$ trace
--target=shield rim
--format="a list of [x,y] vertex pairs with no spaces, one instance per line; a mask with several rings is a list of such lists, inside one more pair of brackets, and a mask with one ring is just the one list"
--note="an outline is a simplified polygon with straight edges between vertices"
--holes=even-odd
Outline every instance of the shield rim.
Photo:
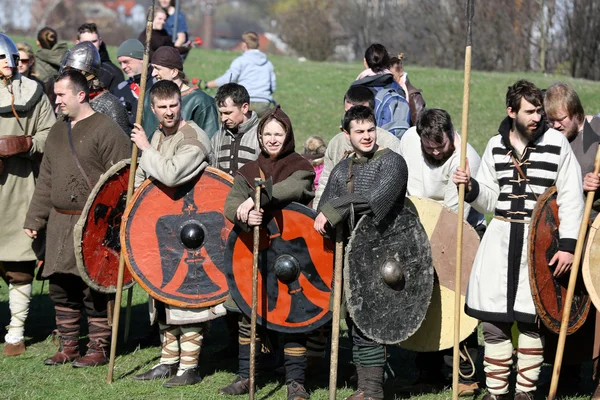
[[[533,301],[537,314],[544,325],[548,330],[556,334],[560,333],[560,325],[558,328],[551,325],[548,321],[548,317],[549,313],[539,305],[541,302],[539,293],[536,288],[532,265],[536,264],[531,249],[535,248],[535,241],[532,228],[528,234],[528,266],[530,290],[533,298]],[[543,194],[538,197],[530,221],[530,226],[533,226],[539,218],[539,214],[544,206],[549,203],[549,199],[558,192],[556,186],[552,186],[545,190]],[[589,313],[590,307],[590,297],[589,295],[581,317],[573,326],[567,328],[567,336],[577,331],[585,322]]]
[[[460,331],[465,335],[460,337],[460,341],[467,339],[477,328],[479,324],[478,320],[466,314],[463,306],[460,309]],[[413,207],[417,208],[414,204],[416,200],[429,203],[428,207],[433,206],[440,207],[442,211],[447,211],[455,215],[458,221],[458,213],[453,210],[449,207],[435,200],[426,197],[416,196],[407,196],[405,203],[406,207],[409,200]],[[437,350],[426,349],[420,348],[407,340],[419,334],[421,326],[413,335],[404,341],[398,343],[398,346],[407,350],[420,352],[441,351],[449,349],[454,346],[453,339],[451,344],[447,347],[439,346]],[[463,249],[465,245],[464,238],[468,236],[465,231],[470,231],[472,235],[477,238],[479,246],[481,240],[477,232],[474,227],[469,224],[466,219],[462,218],[463,224]],[[435,278],[433,289],[440,286],[439,280]],[[462,331],[467,324],[472,325],[472,329]],[[438,276],[435,263],[434,264],[434,273]],[[465,300],[461,302],[466,304],[466,292],[464,296]],[[455,320],[454,315],[454,301],[453,304],[453,320]],[[429,336],[426,331],[421,334]],[[464,268],[464,259],[463,261],[463,270]],[[455,295],[454,289],[452,290]],[[454,328],[451,332],[454,332]]]
[[594,286],[591,275],[591,266],[590,264],[592,248],[597,231],[600,229],[600,214],[598,214],[594,220],[589,230],[586,246],[584,253],[582,269],[581,270],[585,286],[591,301],[598,311],[600,309],[600,295]]
[[[91,207],[94,202],[89,199],[95,199],[105,183],[111,177],[118,171],[127,166],[131,166],[131,159],[125,159],[118,162],[101,175],[98,181],[92,190],[84,207],[78,221],[74,227],[73,231],[73,235],[75,250],[76,265],[80,276],[85,283],[91,288],[101,293],[112,294],[117,292],[117,286],[102,286],[97,282],[91,278],[88,274],[83,261],[82,252],[83,233],[86,227]],[[132,288],[136,281],[132,278],[130,282],[123,282],[123,290]],[[120,224],[123,226],[123,219]]]
[[[365,336],[378,343],[386,345],[399,345],[405,341],[417,332],[425,319],[429,308],[433,293],[433,289],[435,285],[435,269],[433,263],[433,256],[429,238],[422,224],[421,224],[419,216],[414,213],[410,208],[405,207],[406,210],[415,216],[416,219],[423,230],[429,244],[429,256],[431,263],[431,283],[429,292],[427,309],[426,310],[418,324],[410,334],[406,338],[399,340],[383,340],[371,337],[357,322],[353,315],[353,311],[348,307],[346,307],[348,314],[352,318],[353,322],[362,332]],[[344,250],[343,283],[342,282],[344,300],[348,303],[349,283],[349,276],[350,272],[349,263],[349,258],[347,255],[352,248],[352,241],[354,237],[354,234],[361,224],[361,223],[365,224],[369,215],[364,215],[359,219],[350,236]]]
[[[130,220],[130,214],[139,198],[147,187],[151,185],[155,185],[155,178],[147,178],[135,192],[127,206],[123,215],[120,234],[121,246],[126,265],[132,275],[133,279],[153,298],[164,303],[169,305],[187,309],[195,309],[211,307],[225,302],[229,291],[226,292],[221,298],[200,303],[186,303],[185,299],[178,301],[160,294],[151,289],[146,282],[136,270],[132,267],[129,246],[129,241],[127,233],[128,227]],[[202,174],[209,173],[222,182],[230,184],[230,189],[233,184],[233,177],[223,171],[210,167],[206,167]]]
[[[236,285],[231,283],[229,278],[233,264],[233,249],[239,236],[238,232],[240,228],[234,227],[229,234],[225,251],[226,273],[228,278],[229,292],[235,303],[242,313],[249,318],[251,315],[252,307],[244,301]],[[264,326],[268,329],[278,332],[294,334],[295,333],[307,333],[315,330],[323,326],[331,321],[333,314],[330,309],[323,317],[308,327],[287,327],[273,323],[269,321],[264,321],[261,315],[257,312],[257,326]],[[315,210],[302,204],[295,202],[291,202],[282,209],[295,211],[310,217],[314,220],[317,214]],[[333,276],[333,262],[332,264],[332,278]],[[333,286],[333,278],[332,280],[332,288]],[[333,296],[333,288],[331,294]]]

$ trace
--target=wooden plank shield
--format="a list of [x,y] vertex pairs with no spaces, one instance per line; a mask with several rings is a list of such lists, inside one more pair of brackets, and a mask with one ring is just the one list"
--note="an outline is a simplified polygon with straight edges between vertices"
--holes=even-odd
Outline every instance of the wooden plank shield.
[[[309,332],[327,323],[331,318],[329,307],[333,277],[333,244],[315,231],[313,227],[316,214],[312,209],[297,203],[290,203],[284,208],[265,215],[260,233],[257,323],[269,329],[286,333],[300,333]],[[226,259],[226,271],[232,298],[243,313],[250,318],[252,309],[252,293],[253,233],[242,231],[236,228],[231,233],[227,242]]]
[[[73,232],[77,268],[82,279],[90,288],[103,293],[116,293],[118,269],[120,257],[121,247],[119,236],[122,216],[125,210],[127,189],[130,170],[130,160],[121,160],[101,176],[91,193]],[[130,273],[125,270],[123,285],[125,290],[135,283]]]
[[[528,243],[529,255],[529,279],[531,291],[537,312],[541,320],[550,331],[556,334],[560,332],[564,301],[568,287],[569,277],[568,272],[557,278],[553,277],[554,267],[549,265],[552,258],[558,250],[559,234],[559,223],[556,187],[550,187],[539,197],[531,219]],[[585,289],[581,275],[578,279],[573,298],[567,334],[575,333],[584,323],[590,310],[590,299]]]
[[597,267],[600,265],[600,234],[597,233],[600,228],[600,213],[595,219],[589,231],[588,238],[584,255],[582,269],[582,274],[586,289],[596,309],[600,310],[600,268]]
[[[437,202],[428,198],[408,197],[404,205],[411,209],[418,215],[430,241],[435,277],[431,300],[426,316],[419,329],[408,339],[400,343],[401,347],[414,351],[424,352],[439,351],[453,347],[455,318],[454,313],[455,296],[456,234],[458,219],[457,213]],[[463,246],[461,278],[460,341],[464,340],[476,329],[478,321],[464,313],[464,307],[468,282],[470,274],[480,241],[479,236],[473,227],[463,220]]]
[[121,230],[121,243],[125,251],[126,263],[134,279],[153,297],[167,304],[183,308],[199,308],[212,306],[224,302],[228,294],[228,288],[224,270],[224,251],[226,240],[233,226],[224,216],[225,199],[233,184],[233,179],[226,173],[210,167],[193,180],[178,187],[168,187],[154,180],[146,180],[136,192],[124,215]]

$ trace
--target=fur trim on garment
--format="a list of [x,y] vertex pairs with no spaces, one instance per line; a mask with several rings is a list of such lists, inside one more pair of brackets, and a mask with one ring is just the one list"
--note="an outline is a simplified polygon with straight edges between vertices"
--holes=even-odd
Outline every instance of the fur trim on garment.
[[[13,86],[12,87],[14,98],[14,107],[17,112],[27,112],[35,106],[43,94],[43,88],[35,81],[17,74],[8,85]],[[12,100],[10,96],[0,96],[0,114],[8,113],[12,113]],[[0,81],[0,87],[7,85],[7,81]]]

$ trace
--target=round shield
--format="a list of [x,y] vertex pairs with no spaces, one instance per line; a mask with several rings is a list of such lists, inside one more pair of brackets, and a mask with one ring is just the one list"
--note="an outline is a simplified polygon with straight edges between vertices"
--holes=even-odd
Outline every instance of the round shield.
[[[424,320],[419,329],[410,337],[399,345],[409,350],[422,352],[439,351],[452,348],[454,344],[455,304],[456,233],[458,220],[458,215],[454,211],[431,199],[415,197],[408,197],[404,205],[411,209],[418,215],[430,241],[435,274],[435,278],[431,301]],[[464,307],[467,287],[470,274],[480,241],[479,236],[473,227],[463,220],[463,236],[461,282],[460,341],[464,340],[476,329],[478,321],[464,313]]]
[[124,215],[121,233],[121,240],[127,264],[135,280],[153,297],[165,303],[184,308],[199,308],[212,306],[224,302],[228,294],[228,288],[224,270],[224,246],[233,225],[224,217],[224,203],[234,181],[228,174],[213,168],[208,168],[192,181],[177,187],[168,187],[156,181],[146,180],[136,192]]
[[431,249],[428,237],[417,216],[409,208],[404,207],[398,210],[392,210],[385,220],[376,225],[371,216],[363,216],[354,229],[346,248],[344,272],[344,292],[348,311],[357,327],[369,338],[383,344],[397,344],[407,339],[418,330],[425,317],[431,299],[434,282],[434,274]]
[[[534,303],[540,319],[549,330],[557,334],[560,332],[563,310],[563,303],[566,296],[569,279],[568,273],[557,278],[553,276],[554,266],[548,265],[558,250],[559,234],[559,223],[556,187],[551,187],[539,197],[530,222],[530,229],[528,242],[529,254],[529,280]],[[590,306],[590,300],[580,275],[576,286],[573,298],[567,334],[571,334],[578,330],[586,320]]]
[[[258,266],[259,275],[258,290],[257,323],[269,329],[286,333],[300,333],[309,332],[327,323],[331,318],[329,307],[333,277],[333,246],[330,240],[324,238],[313,229],[316,213],[308,207],[295,203],[290,203],[284,208],[271,213],[265,227],[261,229]],[[250,317],[252,310],[252,293],[253,233],[234,229],[228,239],[226,257],[227,276],[232,298],[243,313]]]
[[587,243],[582,262],[582,274],[585,285],[590,298],[597,310],[600,310],[600,268],[596,267],[600,264],[600,235],[598,235],[598,231],[600,228],[600,213],[595,219],[589,231]]
[[[126,206],[126,197],[130,172],[130,160],[121,160],[101,176],[91,193],[73,232],[76,263],[80,276],[89,287],[101,293],[116,293],[118,271],[121,249],[121,243],[119,237],[122,216]],[[126,270],[124,274],[123,287],[127,289],[133,285],[134,281],[130,273]]]

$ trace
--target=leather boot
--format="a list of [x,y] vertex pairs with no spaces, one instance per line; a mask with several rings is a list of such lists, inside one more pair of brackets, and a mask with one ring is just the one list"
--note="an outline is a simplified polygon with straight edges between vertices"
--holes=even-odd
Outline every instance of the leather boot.
[[535,396],[535,391],[531,391],[529,392],[516,392],[514,398],[514,400],[534,400]]
[[53,333],[53,343],[57,344],[56,343],[56,337],[58,337],[59,343],[59,348],[57,352],[51,357],[46,359],[44,362],[45,365],[61,365],[77,360],[80,356],[78,339],[73,337],[69,337],[61,336],[56,329]]
[[[55,308],[57,329],[53,331],[52,339],[54,344],[59,346],[57,353],[44,361],[44,365],[60,365],[77,360],[80,356],[78,339],[79,335],[81,314],[79,310],[56,305]],[[58,337],[59,343],[55,342]]]
[[495,395],[490,393],[488,393],[481,399],[484,400],[513,400],[513,398],[508,394]]
[[88,345],[88,350],[85,356],[81,358],[72,364],[74,368],[92,367],[108,364],[108,355],[109,351],[111,330],[108,324],[106,317],[88,317],[89,331],[89,335],[90,341]]
[[365,398],[371,398],[379,400],[384,398],[383,384],[384,378],[384,371],[383,367],[368,367],[362,366],[359,373],[359,387],[364,393]]
[[10,343],[6,343],[2,352],[3,355],[8,357],[21,355],[25,352],[26,348],[23,340],[22,340],[15,344]]
[[294,380],[290,380],[287,384],[287,400],[298,400],[309,399],[310,396],[303,385],[299,383]]
[[238,375],[232,383],[225,387],[218,390],[219,394],[232,395],[241,395],[249,393],[249,387],[250,383],[249,379],[245,379],[239,376]]
[[358,390],[344,399],[347,400],[374,400],[373,398],[369,397],[365,397],[364,393],[362,390]]
[[132,379],[144,381],[149,380],[168,378],[174,376],[177,372],[178,368],[178,364],[158,364],[150,369],[150,370],[144,373],[133,376]]

